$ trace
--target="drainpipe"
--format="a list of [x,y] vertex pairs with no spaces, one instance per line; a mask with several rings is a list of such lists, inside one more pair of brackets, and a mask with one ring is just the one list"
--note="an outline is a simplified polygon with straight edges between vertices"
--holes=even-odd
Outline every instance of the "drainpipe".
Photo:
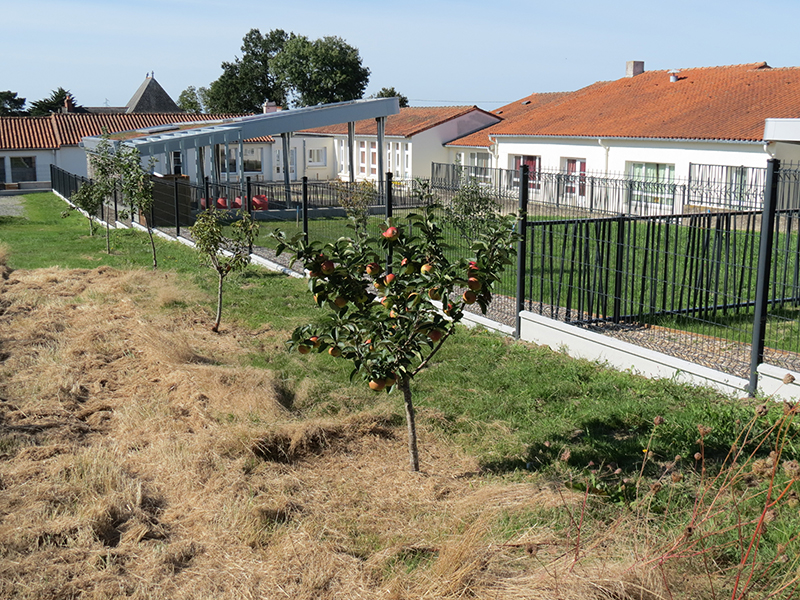
[[777,156],[776,155],[775,151],[770,149],[770,145],[771,147],[774,143],[766,140],[763,145],[764,151],[766,153],[773,159]]
[[598,143],[605,151],[605,168],[604,172],[606,177],[608,177],[609,159],[609,155],[610,147],[604,143],[602,138],[598,138]]

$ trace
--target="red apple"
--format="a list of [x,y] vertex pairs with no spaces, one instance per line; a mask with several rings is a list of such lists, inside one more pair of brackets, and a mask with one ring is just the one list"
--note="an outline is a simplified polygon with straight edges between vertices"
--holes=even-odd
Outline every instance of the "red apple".
[[420,271],[423,274],[429,274],[434,270],[434,266],[430,263],[426,263],[421,266]]
[[379,378],[370,381],[369,386],[372,390],[376,391],[380,391],[386,388],[386,378]]
[[332,357],[338,357],[342,355],[341,349],[336,346],[333,346],[329,347],[328,352]]
[[385,285],[391,285],[397,277],[392,273],[388,273],[384,278]]
[[327,260],[321,264],[321,270],[324,275],[329,275],[333,273],[335,269],[335,264],[332,260]]
[[312,344],[315,349],[320,347],[321,341],[318,336],[312,336],[309,340]]
[[468,265],[468,269],[467,269],[470,274],[479,270],[478,267],[477,263],[474,261],[470,261]]
[[428,338],[432,340],[433,342],[437,342],[442,338],[443,334],[442,330],[432,329],[427,332],[427,334]]
[[394,241],[398,238],[399,232],[397,228],[393,226],[389,226],[383,233],[383,237],[390,241]]
[[450,316],[455,308],[455,306],[451,303],[449,303],[443,310],[444,314],[448,316]]
[[467,285],[471,291],[478,291],[482,288],[482,284],[481,283],[478,279],[474,277],[470,277],[467,282]]
[[441,300],[441,292],[439,289],[435,288],[431,288],[428,293],[430,299],[437,301]]
[[379,291],[384,289],[385,288],[385,284],[383,280],[384,279],[376,279],[373,285]]
[[473,304],[477,300],[477,296],[474,291],[470,290],[468,290],[463,293],[462,297],[465,303],[468,304]]
[[337,296],[334,301],[334,303],[338,308],[342,308],[346,306],[348,302],[349,301],[345,298],[341,296]]
[[310,346],[306,344],[300,344],[298,347],[298,352],[301,354],[308,354],[311,350],[311,346]]
[[371,276],[377,276],[381,274],[383,270],[381,266],[377,263],[374,262],[367,265],[366,270],[367,274]]

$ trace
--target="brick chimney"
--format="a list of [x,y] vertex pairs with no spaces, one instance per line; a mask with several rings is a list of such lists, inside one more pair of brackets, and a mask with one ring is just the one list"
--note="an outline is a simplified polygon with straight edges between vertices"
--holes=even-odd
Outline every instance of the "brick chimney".
[[640,74],[644,73],[644,61],[627,61],[626,66],[626,77],[633,77]]

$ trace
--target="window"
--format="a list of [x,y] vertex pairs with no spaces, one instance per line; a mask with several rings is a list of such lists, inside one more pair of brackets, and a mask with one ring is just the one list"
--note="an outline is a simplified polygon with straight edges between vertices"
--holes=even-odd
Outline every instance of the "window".
[[373,176],[377,174],[377,142],[370,142],[370,172]]
[[395,145],[395,160],[394,173],[396,177],[402,177],[402,163],[401,146],[399,142],[395,142],[394,147]]
[[6,181],[6,176],[5,157],[1,156],[0,157],[0,184],[4,184]]
[[523,165],[529,166],[529,189],[539,189],[541,176],[541,156],[518,155],[513,157],[514,161],[513,172],[514,170],[513,183],[517,188],[519,185],[520,170]]
[[21,182],[36,181],[36,157],[10,157],[11,177],[11,183]]
[[339,158],[339,172],[342,173],[348,171],[348,147],[347,143],[343,140],[338,140]]
[[491,164],[491,154],[484,152],[472,152],[470,155],[470,169],[469,173],[470,177],[480,180],[489,181],[491,180],[491,175],[489,171]]
[[407,142],[404,146],[404,163],[405,165],[404,170],[404,174],[405,178],[410,179],[411,177],[411,146]]
[[586,195],[586,159],[565,159],[565,169],[567,173],[567,180],[565,188],[565,193],[570,194],[575,194],[577,189],[578,196],[583,197]]
[[632,200],[636,202],[663,203],[671,204],[674,194],[673,188],[675,168],[673,164],[645,163],[629,162],[628,171],[633,180],[633,191]]
[[262,170],[262,165],[261,148],[245,147],[243,151],[243,163],[245,172],[256,172],[260,173]]
[[172,175],[182,175],[182,155],[180,151],[175,151],[177,152],[172,152]]
[[308,165],[317,167],[326,165],[326,148],[313,148],[308,150]]
[[228,148],[228,161],[225,160],[225,149],[222,145],[219,150],[219,168],[222,173],[237,173],[236,149],[232,148]]
[[366,164],[367,160],[366,147],[366,141],[359,141],[359,172],[362,174],[366,174]]

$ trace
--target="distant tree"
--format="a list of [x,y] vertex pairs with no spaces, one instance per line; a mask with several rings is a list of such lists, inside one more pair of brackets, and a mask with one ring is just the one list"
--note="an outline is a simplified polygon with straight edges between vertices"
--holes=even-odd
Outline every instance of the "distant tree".
[[16,92],[13,92],[9,91],[0,91],[0,116],[21,116],[26,114],[24,107],[26,100],[25,98],[18,98]]
[[397,97],[399,100],[399,104],[400,108],[409,106],[409,102],[407,97],[403,95],[396,91],[394,87],[388,87],[390,88],[383,87],[380,91],[370,97],[377,98],[386,98]]
[[205,263],[215,270],[218,276],[218,289],[216,318],[212,329],[215,333],[219,331],[221,317],[224,279],[229,273],[243,270],[250,263],[250,250],[258,233],[258,226],[247,212],[241,210],[230,228],[230,237],[223,234],[223,221],[225,217],[213,207],[200,213],[191,229],[191,234],[195,241],[197,250],[200,252]]
[[60,87],[52,91],[51,95],[43,99],[32,102],[29,114],[33,116],[45,116],[55,112],[59,112],[65,105],[66,98],[73,98],[69,91]]
[[358,50],[339,37],[329,36],[313,41],[303,36],[295,36],[287,40],[281,52],[277,54],[272,62],[272,67],[277,79],[288,90],[294,106],[311,106],[322,103],[331,103],[358,99],[362,97],[369,80],[370,70],[363,66]]
[[272,63],[277,54],[281,51],[291,35],[280,29],[276,29],[263,36],[258,29],[252,29],[244,36],[241,48],[242,54],[241,58],[235,58],[233,62],[222,62],[223,73],[218,79],[211,83],[206,93],[200,95],[208,113],[251,113],[260,112],[263,103],[268,99],[282,106],[286,101],[286,93],[284,85],[277,79],[272,70]]
[[197,89],[193,86],[189,86],[180,93],[177,102],[178,107],[185,112],[195,114],[200,114],[204,112],[202,101]]

